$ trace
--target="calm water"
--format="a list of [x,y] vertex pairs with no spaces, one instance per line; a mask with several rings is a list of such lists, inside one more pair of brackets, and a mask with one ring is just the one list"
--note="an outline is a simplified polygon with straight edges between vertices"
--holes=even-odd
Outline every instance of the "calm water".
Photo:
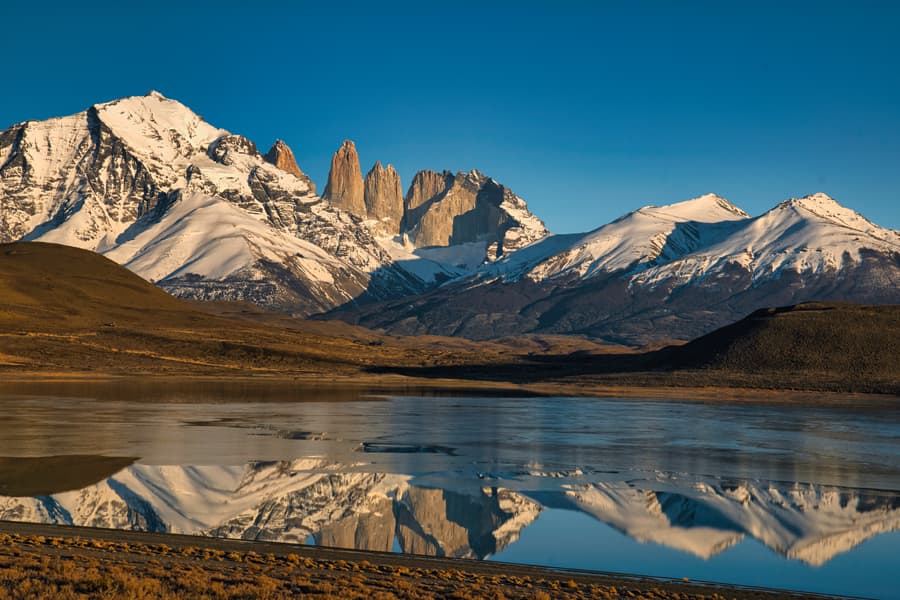
[[33,521],[262,539],[506,561],[900,599],[900,410],[866,407],[851,409],[741,404],[728,406],[652,399],[508,398],[377,396],[339,390],[216,384],[182,386],[118,384],[102,385],[0,387],[4,418],[0,425],[0,519]]

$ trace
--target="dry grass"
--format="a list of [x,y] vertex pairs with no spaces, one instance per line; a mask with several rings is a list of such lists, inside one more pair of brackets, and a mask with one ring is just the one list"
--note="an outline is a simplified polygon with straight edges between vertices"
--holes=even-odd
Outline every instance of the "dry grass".
[[258,553],[252,550],[227,552],[196,546],[174,546],[93,539],[0,533],[0,600],[25,598],[64,599],[173,599],[193,598],[223,600],[240,599],[320,598],[365,599],[409,599],[454,598],[461,599],[638,598],[723,599],[718,591],[675,589],[640,582],[610,584],[581,576],[579,582],[568,576],[561,578],[515,574],[482,573],[467,569],[410,567],[359,561],[317,559],[293,554]]

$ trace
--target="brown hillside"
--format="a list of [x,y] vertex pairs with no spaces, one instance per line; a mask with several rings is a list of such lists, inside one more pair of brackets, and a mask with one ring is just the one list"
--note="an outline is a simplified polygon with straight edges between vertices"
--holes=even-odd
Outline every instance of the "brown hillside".
[[863,387],[868,382],[900,380],[900,305],[884,305],[876,306],[841,303],[806,303],[800,305],[760,310],[737,322],[708,334],[678,348],[663,351],[664,363],[677,368],[700,368],[752,374],[777,374],[781,379],[793,375],[799,380],[821,377],[826,381],[843,380],[852,381]]
[[[291,327],[272,326],[279,319],[245,319],[198,310],[199,305],[176,299],[99,254],[65,246],[40,243],[0,244],[0,370],[49,372],[74,370],[124,374],[147,372],[192,375],[219,372],[247,374],[302,373],[347,374],[357,372],[367,364],[386,361],[392,364],[420,364],[443,357],[439,346],[413,349],[364,329],[341,324],[331,336],[319,322],[306,328],[303,321],[291,319]],[[458,360],[466,360],[466,348],[457,348]]]

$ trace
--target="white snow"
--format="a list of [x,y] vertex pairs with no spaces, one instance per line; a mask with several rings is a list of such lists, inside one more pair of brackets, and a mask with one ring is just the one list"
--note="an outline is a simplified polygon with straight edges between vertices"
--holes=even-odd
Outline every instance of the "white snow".
[[622,217],[589,233],[558,236],[539,241],[497,262],[495,268],[486,268],[486,272],[509,279],[516,279],[524,275],[537,281],[558,277],[587,278],[603,272],[607,273],[630,268],[661,258],[679,255],[692,250],[695,246],[724,235],[733,228],[733,223],[749,218],[746,213],[713,193],[690,200],[661,207],[647,206]]
[[439,279],[451,279],[470,274],[484,263],[487,244],[483,242],[474,242],[443,247],[429,247],[417,248],[406,236],[378,237],[377,242],[387,251],[396,265],[426,282],[434,282]]
[[136,153],[150,159],[158,167],[165,167],[177,171],[188,164],[188,158],[199,151],[204,151],[207,146],[219,137],[228,133],[207,123],[181,103],[166,98],[157,92],[152,92],[146,96],[129,97],[95,106],[99,118],[105,124]]
[[[354,470],[355,465],[333,464],[317,457],[298,460],[237,466],[167,466],[133,465],[98,483],[82,489],[41,498],[0,497],[0,519],[137,530],[159,528],[172,533],[249,537],[300,543],[331,525],[391,508],[392,503],[405,503],[413,476],[400,474],[380,474]],[[500,548],[516,539],[520,530],[533,521],[541,510],[537,503],[511,491],[498,489],[487,492],[471,490],[475,494],[498,494],[500,506],[509,516],[492,531]],[[438,505],[412,502],[412,515],[422,520],[418,525],[431,534],[430,540],[440,548],[471,553],[442,538],[453,537],[454,530],[466,530]],[[435,491],[419,488],[418,498]],[[365,546],[373,541],[356,539]]]
[[[345,303],[360,292],[370,273],[390,266],[390,257],[359,223],[346,214],[323,203],[305,181],[266,162],[248,141],[206,123],[186,106],[155,93],[113,101],[72,116],[25,124],[23,140],[18,149],[27,161],[26,185],[22,187],[23,173],[8,171],[0,181],[0,193],[10,184],[17,193],[9,207],[0,202],[7,223],[20,227],[24,239],[60,243],[97,251],[154,282],[191,275],[216,282],[239,273],[242,278],[262,276],[256,267],[263,260],[282,265],[305,283],[324,305]],[[137,216],[143,192],[154,200],[158,189],[167,210]],[[143,175],[142,185],[156,186],[148,192],[121,183],[126,173]],[[96,138],[88,127],[100,124],[100,141],[111,155],[95,160]],[[37,209],[33,216],[18,206],[36,203]],[[0,148],[0,156],[12,157],[13,146]]]
[[171,277],[193,274],[215,280],[221,280],[261,258],[281,262],[292,256],[303,256],[301,263],[309,277],[317,281],[333,282],[332,276],[320,263],[339,265],[337,260],[315,245],[274,229],[270,225],[224,200],[194,192],[182,198],[167,211],[162,219],[137,232],[132,239],[123,242],[105,253],[107,257],[125,266],[146,279],[155,282]]
[[802,274],[819,274],[840,269],[845,261],[860,262],[862,249],[891,254],[900,252],[900,234],[874,225],[857,213],[840,205],[824,194],[817,194],[803,198],[785,201],[766,213],[748,221],[725,238],[669,263],[649,268],[635,277],[635,284],[651,285],[671,278],[680,283],[694,281],[711,273],[719,272],[730,264],[742,266],[749,271],[754,281],[773,277],[785,269]]

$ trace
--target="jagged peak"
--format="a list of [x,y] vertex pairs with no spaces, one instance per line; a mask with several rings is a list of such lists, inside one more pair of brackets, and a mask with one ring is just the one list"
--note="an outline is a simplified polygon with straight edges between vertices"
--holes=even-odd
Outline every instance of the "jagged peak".
[[150,97],[162,100],[168,100],[168,98],[163,95],[163,94],[156,90],[150,90],[146,95],[146,97]]
[[355,153],[357,151],[355,144],[352,140],[345,139],[340,146],[339,151],[351,151]]
[[367,177],[376,173],[385,173],[391,175],[397,174],[396,168],[391,164],[384,165],[380,160],[376,160],[376,161],[368,172],[366,176]]

